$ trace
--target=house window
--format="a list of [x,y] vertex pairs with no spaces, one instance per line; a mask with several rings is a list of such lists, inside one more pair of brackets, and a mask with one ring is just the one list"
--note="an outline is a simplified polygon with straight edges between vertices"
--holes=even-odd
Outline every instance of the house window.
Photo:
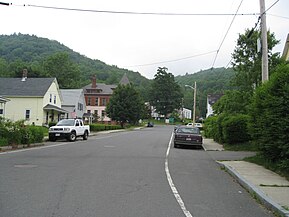
[[102,98],[102,106],[106,106],[107,102],[107,99],[106,98]]
[[25,115],[25,119],[28,120],[30,119],[30,110],[26,110]]
[[83,111],[83,104],[79,103],[78,104],[78,109],[79,111]]
[[87,110],[87,113],[90,114],[91,112],[91,110]]
[[106,115],[106,114],[105,110],[102,110],[102,115],[101,113],[102,117],[103,119]]
[[56,104],[56,95],[54,95],[54,104]]
[[88,97],[88,105],[91,105],[91,99],[92,98]]
[[98,97],[96,97],[95,104],[95,106],[98,106],[99,105],[98,101]]
[[4,113],[3,109],[0,109],[0,115],[3,115]]
[[50,98],[49,102],[52,103],[52,94],[50,94]]

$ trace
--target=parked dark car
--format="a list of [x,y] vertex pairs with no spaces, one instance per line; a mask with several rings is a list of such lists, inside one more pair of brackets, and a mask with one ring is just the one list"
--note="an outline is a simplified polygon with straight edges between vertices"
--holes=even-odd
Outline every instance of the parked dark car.
[[202,147],[203,139],[200,133],[200,129],[196,127],[181,126],[176,129],[174,137],[174,147],[183,146],[191,146]]
[[154,123],[152,122],[148,122],[147,125],[147,127],[154,127]]

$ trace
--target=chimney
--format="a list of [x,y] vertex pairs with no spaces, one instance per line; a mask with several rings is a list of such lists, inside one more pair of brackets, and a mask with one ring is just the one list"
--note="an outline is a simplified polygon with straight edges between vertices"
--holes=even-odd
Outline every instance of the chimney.
[[23,69],[22,76],[22,80],[20,81],[26,81],[27,80],[27,76],[28,72],[27,69]]
[[96,77],[97,76],[93,75],[91,81],[92,79],[92,85],[91,86],[92,88],[96,88]]

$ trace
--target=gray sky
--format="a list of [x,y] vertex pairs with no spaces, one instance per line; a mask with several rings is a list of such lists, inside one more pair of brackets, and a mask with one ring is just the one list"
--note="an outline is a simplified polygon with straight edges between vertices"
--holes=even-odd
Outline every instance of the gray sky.
[[[180,16],[115,14],[107,13],[84,12],[38,8],[26,5],[32,5],[71,8],[94,10],[159,13],[200,14],[234,14],[241,4],[238,14],[257,14],[251,15],[236,16],[234,21],[218,53],[214,67],[225,67],[229,62],[239,34],[243,34],[246,28],[253,28],[258,19],[257,15],[260,11],[259,0],[168,0],[80,0],[11,0],[12,6],[0,6],[0,34],[8,34],[18,33],[34,35],[57,41],[79,53],[93,59],[98,59],[108,64],[140,72],[145,77],[152,78],[159,66],[168,68],[175,76],[187,73],[191,74],[212,67],[216,54],[222,42],[234,16],[206,15]],[[275,33],[277,39],[282,40],[274,51],[282,54],[289,28],[289,0],[279,0],[267,13],[267,27],[270,31]],[[277,0],[264,0],[267,8],[274,4]]]

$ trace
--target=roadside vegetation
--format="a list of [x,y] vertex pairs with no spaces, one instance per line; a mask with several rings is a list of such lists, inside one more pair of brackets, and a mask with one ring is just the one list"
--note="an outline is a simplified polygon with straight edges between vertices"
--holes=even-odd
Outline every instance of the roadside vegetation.
[[228,150],[256,151],[258,155],[244,160],[262,165],[288,178],[289,176],[289,137],[288,133],[289,127],[289,121],[288,110],[289,98],[288,94],[289,90],[289,64],[279,57],[279,54],[272,53],[272,49],[278,42],[272,33],[268,32],[269,65],[270,79],[262,84],[261,77],[261,54],[256,54],[255,48],[260,32],[256,31],[248,38],[250,32],[248,29],[244,35],[240,35],[236,47],[232,56],[233,60],[232,64],[236,74],[232,81],[235,89],[227,92],[213,107],[216,115],[208,118],[205,122],[205,136],[211,138],[220,143],[225,144],[224,147]]

